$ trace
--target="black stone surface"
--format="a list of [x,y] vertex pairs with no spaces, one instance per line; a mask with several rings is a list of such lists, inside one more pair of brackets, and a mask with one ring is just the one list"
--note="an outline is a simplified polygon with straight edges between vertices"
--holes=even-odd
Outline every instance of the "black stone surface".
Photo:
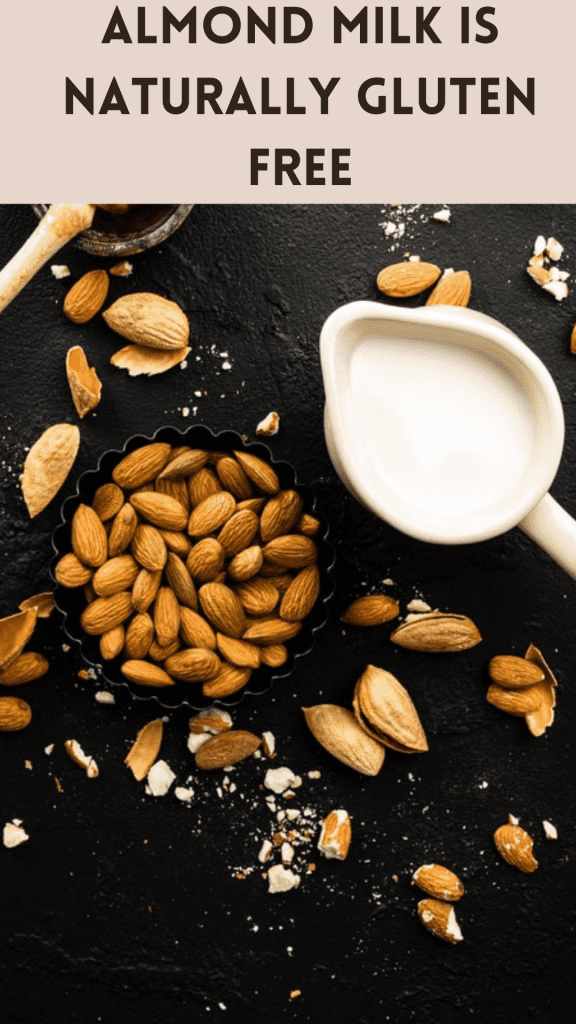
[[[373,282],[381,267],[410,251],[441,266],[468,269],[474,279],[471,306],[503,321],[543,359],[558,385],[566,416],[566,451],[551,492],[576,516],[576,360],[568,348],[576,313],[574,292],[561,304],[534,286],[524,271],[536,235],[556,236],[566,248],[560,266],[574,272],[575,207],[454,206],[449,225],[429,220],[434,206],[406,212],[367,206],[197,206],[181,230],[159,248],[134,258],[134,274],[112,280],[110,298],[136,290],[153,290],[180,303],[190,318],[193,349],[186,367],[152,379],[130,377],[107,364],[119,341],[99,318],[81,327],[66,321],[61,305],[71,280],[56,281],[46,267],[0,317],[0,515],[2,574],[0,614],[11,614],[22,599],[48,586],[52,530],[78,475],[131,435],[198,420],[215,430],[232,428],[253,440],[256,423],[273,408],[281,414],[280,433],[269,442],[277,458],[291,462],[321,503],[337,551],[336,592],[328,625],[291,678],[238,706],[235,725],[275,733],[279,753],[272,766],[287,765],[304,779],[291,806],[310,807],[319,816],[342,806],[352,815],[353,841],[347,862],[325,861],[312,846],[304,861],[317,864],[295,892],[269,896],[256,855],[273,822],[259,787],[269,762],[249,761],[230,774],[238,790],[217,795],[223,773],[199,775],[186,748],[188,714],[170,712],[161,754],[183,783],[192,774],[193,802],[147,796],[122,762],[138,730],[155,712],[120,691],[113,707],[94,702],[95,683],[77,678],[82,663],[76,647],[65,651],[57,614],[39,623],[33,643],[52,663],[49,675],[16,691],[34,707],[30,728],[0,737],[2,822],[22,818],[31,840],[17,849],[0,848],[0,984],[5,1020],[81,1022],[295,1021],[334,1024],[562,1021],[571,1017],[575,915],[574,686],[574,582],[517,530],[475,546],[433,547],[407,538],[366,513],[339,484],[325,451],[318,337],[323,320],[338,304],[360,298],[380,299]],[[349,705],[354,683],[368,661],[392,670],[410,690],[429,738],[430,753],[411,757],[389,752],[380,776],[368,780],[330,758],[307,732],[299,706],[327,701]],[[52,422],[77,421],[64,372],[65,353],[74,344],[81,344],[103,380],[102,404],[81,423],[81,448],[73,471],[60,496],[34,522],[29,520],[17,482],[26,449]],[[343,631],[337,615],[354,596],[380,588],[389,577],[402,604],[420,595],[434,607],[471,615],[485,639],[468,653],[432,657],[401,651],[387,641],[392,627]],[[488,660],[497,653],[523,653],[530,642],[540,647],[559,678],[557,720],[543,738],[532,738],[522,720],[508,717],[485,703]],[[468,890],[456,910],[465,941],[455,948],[430,937],[414,915],[419,892],[409,883],[413,869],[434,859],[460,874]],[[511,812],[533,836],[540,868],[525,876],[499,860],[491,835]],[[36,223],[26,206],[0,207],[0,265],[6,263]],[[101,778],[89,781],[64,753],[63,742],[73,736],[99,761]],[[74,280],[96,262],[71,244],[54,262],[69,264]],[[404,238],[385,237],[379,223],[392,217],[407,223]],[[543,818],[558,826],[558,841],[544,839]]]

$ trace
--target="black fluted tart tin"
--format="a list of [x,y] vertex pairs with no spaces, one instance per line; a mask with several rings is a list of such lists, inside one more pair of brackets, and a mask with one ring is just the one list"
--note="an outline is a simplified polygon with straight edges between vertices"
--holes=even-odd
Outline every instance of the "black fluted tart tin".
[[[273,682],[291,675],[299,659],[312,651],[316,634],[326,623],[328,616],[328,603],[334,591],[333,569],[335,557],[334,549],[328,541],[329,525],[317,508],[315,496],[309,487],[299,482],[295,468],[289,463],[275,460],[268,446],[260,442],[246,443],[237,431],[225,430],[215,434],[208,426],[196,424],[184,431],[171,426],[162,426],[152,436],[134,435],[128,439],[122,449],[110,449],[102,454],[95,469],[84,472],[78,479],[75,493],[66,499],[61,508],[61,523],[55,528],[52,538],[54,554],[50,569],[54,585],[54,602],[63,616],[63,627],[67,636],[79,646],[81,655],[87,666],[95,671],[100,682],[109,686],[127,688],[136,699],[156,701],[167,710],[183,706],[199,711],[216,703],[225,707],[237,706],[246,694],[259,696],[267,692]],[[122,654],[109,661],[103,660],[100,653],[99,636],[85,634],[80,619],[86,605],[83,587],[65,588],[55,579],[55,568],[60,558],[71,550],[71,526],[73,515],[80,504],[91,504],[96,491],[101,485],[111,482],[113,469],[128,453],[153,442],[169,443],[173,446],[189,445],[197,449],[224,451],[242,450],[269,463],[276,472],[282,489],[297,489],[303,500],[303,512],[313,515],[320,521],[320,527],[314,539],[318,549],[318,566],[320,574],[320,594],[312,610],[303,622],[303,629],[291,640],[286,642],[288,660],[277,669],[262,665],[253,672],[246,686],[232,695],[215,700],[202,695],[202,683],[187,683],[176,680],[173,686],[159,688],[145,687],[127,680],[121,672]]]

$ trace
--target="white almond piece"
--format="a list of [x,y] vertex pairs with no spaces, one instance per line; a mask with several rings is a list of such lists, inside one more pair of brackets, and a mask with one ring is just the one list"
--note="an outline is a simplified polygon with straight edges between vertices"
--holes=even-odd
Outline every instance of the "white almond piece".
[[298,788],[302,783],[302,778],[296,775],[288,767],[281,767],[276,769],[268,769],[264,779],[264,786],[270,790],[277,794],[281,794],[288,790]]
[[148,773],[146,790],[147,794],[155,796],[165,796],[175,779],[176,775],[165,761],[159,760],[153,765]]
[[539,235],[536,239],[534,244],[533,253],[535,256],[539,256],[543,254],[546,248],[546,240],[543,235]]
[[296,888],[300,885],[300,876],[292,871],[290,868],[285,868],[282,864],[272,865],[268,871],[268,892],[273,893],[284,892]]
[[55,279],[59,280],[70,276],[70,269],[65,265],[51,265],[50,269]]
[[89,755],[85,754],[81,746],[75,739],[65,741],[64,746],[69,756],[77,765],[85,770],[86,774],[89,778],[97,778],[99,775],[99,770],[96,761]]
[[508,824],[517,826],[518,824],[519,826],[520,819],[517,817],[509,813],[508,818]]
[[44,749],[44,753],[48,756],[49,756],[53,753],[55,746],[54,742],[51,744],[47,745]]
[[273,436],[278,433],[280,422],[280,418],[277,412],[273,411],[258,423],[255,431],[257,435],[266,436]]
[[289,842],[284,842],[281,846],[281,858],[283,865],[287,866],[290,865],[294,857],[294,849]]
[[266,757],[271,758],[275,756],[275,735],[270,731],[265,731],[262,735],[262,748]]
[[320,852],[328,859],[344,860],[348,854],[351,838],[351,824],[348,812],[342,808],[329,813],[323,821],[321,832],[317,845]]
[[568,285],[563,281],[550,281],[543,285],[543,289],[554,296],[557,301],[561,301],[568,296]]
[[194,716],[190,721],[189,726],[192,733],[208,733],[215,735],[231,728],[233,724],[232,716],[226,711],[218,708],[207,708]]
[[549,840],[556,840],[558,837],[558,832],[555,826],[550,822],[546,820],[542,822],[546,838]]
[[551,259],[555,261],[559,260],[565,248],[553,237],[549,237],[546,243],[545,252],[549,257]]
[[437,220],[435,221],[446,223],[450,222],[451,210],[445,207],[444,209],[437,211],[432,215],[432,219]]
[[409,612],[418,613],[426,613],[432,611],[432,608],[423,600],[418,598],[414,598],[408,603],[406,607]]
[[21,825],[20,819],[14,819],[14,821],[6,823],[3,830],[3,843],[5,847],[10,848],[17,847],[28,840],[29,836]]
[[195,754],[201,746],[211,738],[211,734],[209,732],[199,733],[193,733],[191,732],[188,737],[187,744],[188,750],[193,754]]
[[107,691],[96,691],[94,695],[95,700],[99,703],[104,704],[115,704],[115,698],[113,694]]
[[193,799],[194,791],[192,787],[176,787],[174,790],[174,794],[176,798],[183,802],[189,802]]
[[273,850],[273,845],[271,841],[267,839],[265,839],[262,844],[262,845],[258,854],[258,860],[262,863],[267,862]]

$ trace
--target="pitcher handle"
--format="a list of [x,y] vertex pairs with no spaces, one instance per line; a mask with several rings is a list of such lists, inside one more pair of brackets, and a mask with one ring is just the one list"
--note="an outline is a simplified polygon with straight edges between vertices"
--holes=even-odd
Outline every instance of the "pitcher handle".
[[552,557],[571,577],[576,579],[576,521],[547,493],[519,524],[520,528]]

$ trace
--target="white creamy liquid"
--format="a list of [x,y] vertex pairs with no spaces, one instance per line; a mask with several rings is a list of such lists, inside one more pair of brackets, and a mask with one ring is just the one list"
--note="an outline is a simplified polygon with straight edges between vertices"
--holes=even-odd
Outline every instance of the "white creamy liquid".
[[429,515],[455,516],[474,512],[508,495],[520,481],[528,468],[535,438],[534,412],[517,381],[504,367],[471,346],[441,343],[423,339],[377,339],[362,340],[353,351],[349,368],[354,422],[360,429],[371,472],[403,502]]

